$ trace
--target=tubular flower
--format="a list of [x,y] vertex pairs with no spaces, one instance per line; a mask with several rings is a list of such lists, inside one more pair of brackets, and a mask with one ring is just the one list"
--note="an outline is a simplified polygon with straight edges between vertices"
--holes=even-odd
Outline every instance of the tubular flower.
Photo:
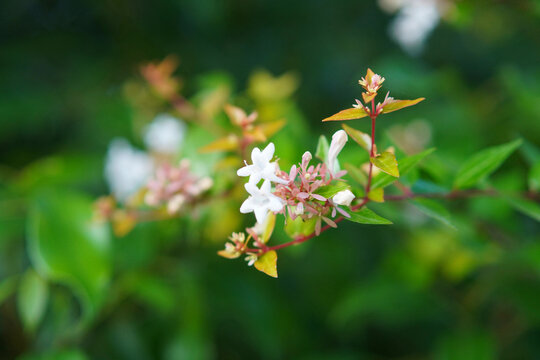
[[274,143],[269,143],[263,151],[256,147],[252,151],[251,157],[253,164],[249,165],[247,164],[236,172],[238,176],[250,176],[249,183],[257,185],[261,179],[262,179],[282,184],[287,184],[286,180],[280,178],[276,175],[277,165],[275,162],[270,162],[274,154],[275,148]]
[[258,223],[264,223],[269,211],[278,212],[282,210],[284,206],[284,202],[278,197],[271,193],[271,184],[269,180],[265,180],[260,189],[252,182],[245,183],[245,188],[250,195],[243,203],[240,208],[240,213],[247,213],[254,212],[256,219]]
[[328,151],[327,166],[331,173],[335,173],[337,166],[337,157],[345,145],[348,140],[347,133],[343,130],[339,130],[332,136],[332,140]]

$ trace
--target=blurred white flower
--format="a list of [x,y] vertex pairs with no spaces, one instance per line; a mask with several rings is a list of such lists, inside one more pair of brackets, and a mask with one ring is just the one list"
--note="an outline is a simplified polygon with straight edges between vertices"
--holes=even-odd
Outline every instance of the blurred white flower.
[[348,136],[344,130],[340,130],[333,134],[331,143],[328,151],[327,160],[327,166],[330,172],[334,173],[340,170],[336,167],[338,167],[337,158],[339,154],[345,145],[348,140]]
[[397,1],[383,0],[379,0],[380,7],[388,11],[395,11],[399,10],[398,14],[391,24],[389,30],[391,37],[407,52],[411,55],[418,55],[423,49],[426,40],[429,35],[437,25],[441,17],[440,11],[443,7],[438,4],[441,0],[403,0]]
[[144,137],[144,142],[149,149],[155,152],[167,154],[173,154],[177,153],[181,146],[186,132],[186,126],[184,122],[168,114],[160,114],[146,127]]
[[240,210],[241,213],[247,213],[254,212],[258,223],[263,224],[267,216],[269,211],[276,212],[281,211],[284,206],[283,200],[271,193],[271,181],[265,180],[260,189],[253,183],[249,182],[245,184],[245,188],[250,195],[242,204]]
[[261,179],[272,181],[278,183],[285,184],[289,183],[285,180],[280,178],[276,175],[277,165],[275,162],[270,162],[270,161],[274,155],[275,147],[273,143],[269,143],[263,151],[256,147],[252,151],[251,156],[253,164],[249,165],[245,162],[246,165],[237,171],[237,176],[250,176],[249,183],[258,184]]
[[123,139],[114,139],[109,146],[105,166],[105,177],[114,196],[120,201],[124,201],[131,195],[144,186],[153,173],[154,167],[154,163],[151,157],[146,153],[131,146],[127,140]]
[[334,195],[332,199],[335,204],[340,205],[350,206],[351,202],[354,200],[355,196],[349,189],[338,192],[336,195]]

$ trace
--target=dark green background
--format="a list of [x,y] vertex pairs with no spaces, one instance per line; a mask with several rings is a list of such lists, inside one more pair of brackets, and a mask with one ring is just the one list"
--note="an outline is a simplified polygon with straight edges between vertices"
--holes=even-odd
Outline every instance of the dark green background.
[[[392,19],[372,1],[195,0],[159,1],[51,1],[7,0],[0,3],[0,172],[2,176],[0,220],[0,277],[22,274],[30,265],[25,242],[29,201],[46,186],[63,192],[75,189],[94,198],[108,192],[101,172],[108,142],[117,135],[137,140],[131,125],[133,111],[121,92],[124,82],[137,76],[140,64],[176,53],[182,60],[177,74],[186,80],[183,91],[188,97],[198,89],[200,76],[217,70],[231,76],[235,90],[242,93],[249,75],[258,67],[279,74],[293,69],[302,81],[294,97],[313,134],[303,141],[314,149],[319,133],[331,134],[339,125],[322,125],[319,120],[350,105],[361,94],[357,82],[369,66],[387,78],[385,85],[397,98],[427,97],[425,103],[384,120],[381,128],[422,118],[431,124],[438,160],[446,170],[456,170],[465,159],[480,148],[524,137],[529,155],[540,142],[540,4],[536,1],[457,1],[451,15],[439,24],[427,41],[424,53],[410,58],[389,38],[387,28]],[[383,228],[346,224],[300,247],[280,252],[278,281],[246,267],[241,260],[228,262],[214,254],[223,244],[193,238],[188,220],[139,226],[128,238],[113,241],[113,279],[129,274],[140,280],[140,287],[111,309],[104,309],[84,332],[70,338],[70,323],[62,318],[80,310],[68,287],[53,284],[44,323],[34,335],[24,332],[16,313],[15,296],[9,296],[0,308],[0,358],[12,359],[24,353],[47,354],[51,357],[110,359],[238,359],[242,358],[281,359],[531,359],[540,356],[540,246],[540,226],[498,200],[459,201],[447,205],[455,217],[458,233],[430,222],[419,225],[406,220],[408,209],[396,205],[386,212],[397,225]],[[497,259],[493,262],[480,262],[455,278],[445,275],[444,265],[423,263],[413,244],[443,241],[453,249],[466,249],[477,261],[496,247]],[[529,163],[523,149],[511,157],[492,181],[506,189],[525,189]],[[52,157],[62,160],[61,171],[37,178],[31,164]],[[112,297],[121,286],[116,283],[105,296]],[[443,185],[453,181],[443,176]]]

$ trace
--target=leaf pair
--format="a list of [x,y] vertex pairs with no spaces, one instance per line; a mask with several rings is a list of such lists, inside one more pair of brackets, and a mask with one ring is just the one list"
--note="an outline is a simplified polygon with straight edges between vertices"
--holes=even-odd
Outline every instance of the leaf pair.
[[[333,115],[322,120],[323,122],[332,121],[345,121],[363,118],[372,115],[363,108],[350,108],[341,111]],[[380,113],[384,114],[396,111],[406,107],[409,107],[417,104],[426,98],[418,98],[414,100],[398,100],[390,99],[386,101],[382,104],[382,109]]]

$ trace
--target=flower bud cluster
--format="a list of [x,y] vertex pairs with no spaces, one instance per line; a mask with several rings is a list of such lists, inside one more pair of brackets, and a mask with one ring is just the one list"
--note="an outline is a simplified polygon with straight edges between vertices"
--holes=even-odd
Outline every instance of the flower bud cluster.
[[229,259],[237,258],[244,252],[244,248],[246,244],[246,237],[244,232],[237,233],[233,233],[229,238],[229,242],[225,242],[225,249],[218,252],[219,255]]
[[147,185],[147,191],[145,197],[146,204],[152,206],[158,206],[166,203],[168,213],[171,214],[177,213],[185,204],[193,202],[197,197],[207,190],[213,185],[213,181],[208,177],[199,177],[193,174],[190,170],[190,162],[184,158],[176,168],[167,163],[161,165],[157,170],[154,178],[149,181]]
[[[376,97],[379,90],[382,86],[382,84],[385,80],[385,78],[379,75],[374,73],[371,69],[368,69],[365,77],[363,77],[359,80],[359,84],[363,87],[365,92],[361,94],[365,104],[368,105]],[[382,110],[381,104],[378,104],[377,109],[372,109],[370,110],[369,106],[364,106],[360,100],[356,99],[356,104],[353,104],[353,107],[365,110],[369,114],[372,116],[378,115]],[[372,115],[372,110],[376,111]],[[389,98],[387,94],[387,98],[385,101]]]
[[329,217],[335,217],[338,212],[347,217],[351,216],[337,205],[333,198],[327,198],[317,192],[323,187],[330,185],[333,181],[339,180],[347,171],[340,171],[333,173],[325,163],[319,163],[315,165],[310,165],[312,158],[311,152],[305,152],[302,157],[302,161],[299,166],[293,165],[288,173],[281,171],[280,177],[287,180],[287,184],[277,184],[274,194],[283,200],[286,205],[282,212],[293,220],[299,217],[305,220],[316,219],[316,223],[315,230],[317,234],[320,232],[322,221],[333,227],[338,227]]

